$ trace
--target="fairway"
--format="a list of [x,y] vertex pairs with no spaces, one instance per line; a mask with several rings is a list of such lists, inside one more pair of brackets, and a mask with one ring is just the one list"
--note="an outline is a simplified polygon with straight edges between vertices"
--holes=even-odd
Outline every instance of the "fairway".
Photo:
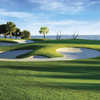
[[[25,61],[26,62],[8,61],[0,61],[0,100],[100,100],[100,56],[96,58],[83,59],[67,61],[50,61],[38,62],[40,61],[35,62]],[[32,55],[38,56],[43,55],[41,56],[46,56],[50,58],[55,57],[60,57],[64,56],[57,52],[56,51],[57,48],[71,47],[80,48],[86,48],[100,51],[100,41],[86,40],[74,40],[68,39],[70,40],[33,40],[39,42],[27,44],[21,44],[9,46],[1,46],[0,49],[2,51],[23,50],[34,50],[30,52],[22,55],[18,55],[17,59],[28,57]]]

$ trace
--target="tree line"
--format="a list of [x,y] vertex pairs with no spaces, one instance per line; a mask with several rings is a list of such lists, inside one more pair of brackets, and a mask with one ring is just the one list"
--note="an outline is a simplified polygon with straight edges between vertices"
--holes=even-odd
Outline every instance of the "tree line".
[[6,24],[1,24],[0,27],[0,35],[3,35],[4,37],[5,38],[10,37],[11,38],[15,37],[17,40],[17,38],[26,39],[30,39],[31,37],[31,35],[29,31],[27,30],[25,30],[21,31],[21,29],[17,27],[15,23],[11,22],[7,22]]
[[[7,22],[6,24],[1,24],[0,27],[0,36],[3,35],[4,37],[5,38],[10,37],[11,38],[15,37],[17,40],[17,38],[26,39],[30,39],[31,37],[31,35],[29,31],[27,30],[25,30],[21,31],[21,29],[17,27],[15,23],[11,22]],[[45,39],[47,34],[48,34],[49,30],[49,28],[47,27],[40,27],[39,33],[42,34],[44,39]],[[78,38],[79,36],[79,34],[76,34],[76,33],[72,35],[72,37],[74,40]],[[61,39],[61,31],[59,34],[57,33],[56,39],[59,40]]]

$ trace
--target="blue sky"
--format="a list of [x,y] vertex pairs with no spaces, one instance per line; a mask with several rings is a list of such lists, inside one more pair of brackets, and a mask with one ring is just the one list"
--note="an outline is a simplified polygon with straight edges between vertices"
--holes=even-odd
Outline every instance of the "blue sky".
[[5,23],[8,21],[12,21],[16,23],[16,25],[22,29],[26,29],[30,31],[32,35],[39,35],[38,31],[41,26],[48,26],[50,30],[49,35],[55,35],[59,32],[62,32],[62,34],[67,35],[77,33],[87,35],[100,35],[100,0],[0,0],[0,24]]

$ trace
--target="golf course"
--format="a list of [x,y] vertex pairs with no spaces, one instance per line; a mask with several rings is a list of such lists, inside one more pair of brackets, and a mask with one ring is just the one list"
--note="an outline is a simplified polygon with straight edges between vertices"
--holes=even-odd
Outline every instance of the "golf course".
[[14,39],[0,39],[0,100],[100,100],[100,41],[98,40],[94,40],[74,39],[63,39],[59,40],[43,39],[32,39],[28,40]]

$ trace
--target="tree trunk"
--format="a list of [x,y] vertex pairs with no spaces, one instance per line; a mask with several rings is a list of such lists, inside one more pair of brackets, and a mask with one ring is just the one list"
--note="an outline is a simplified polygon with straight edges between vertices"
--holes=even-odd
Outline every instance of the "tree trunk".
[[17,36],[14,37],[17,39]]
[[46,37],[44,33],[44,35],[44,40]]
[[7,38],[7,36],[5,32],[4,34],[4,38]]
[[10,38],[12,38],[12,33],[10,33]]

